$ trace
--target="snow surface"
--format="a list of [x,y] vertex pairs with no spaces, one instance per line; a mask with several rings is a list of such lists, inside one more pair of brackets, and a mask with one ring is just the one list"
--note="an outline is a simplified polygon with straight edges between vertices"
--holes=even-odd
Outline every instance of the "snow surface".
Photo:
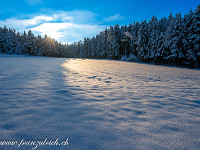
[[[46,138],[53,140],[59,137],[59,141],[69,138],[69,144],[66,146],[38,146],[38,149],[56,149],[85,150],[89,149],[94,150],[119,150],[156,149],[160,150],[171,149],[200,149],[200,70],[161,66],[106,60],[71,59],[27,56],[5,55],[0,54],[0,141],[5,140],[21,140],[23,137],[26,140],[42,140]],[[0,149],[16,149],[18,146],[0,146]],[[30,149],[32,146],[23,146],[17,149]]]

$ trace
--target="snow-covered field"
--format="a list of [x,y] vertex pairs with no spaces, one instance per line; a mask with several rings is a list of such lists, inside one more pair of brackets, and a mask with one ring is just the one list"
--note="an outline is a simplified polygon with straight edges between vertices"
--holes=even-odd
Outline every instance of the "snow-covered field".
[[[169,149],[188,150],[192,149],[196,150],[200,149],[200,70],[195,70],[182,68],[159,66],[118,61],[104,60],[72,59],[27,56],[5,55],[0,54],[0,142],[10,140],[20,142],[24,137],[24,141],[41,141],[46,138],[55,141],[58,137],[58,142],[64,141],[68,138],[68,145],[58,145],[50,146],[40,145],[35,149],[59,149],[82,150],[144,150],[155,149],[162,150]],[[0,149],[4,150],[16,149],[18,145],[0,145]],[[35,146],[28,146],[22,145],[18,149],[32,149]]]

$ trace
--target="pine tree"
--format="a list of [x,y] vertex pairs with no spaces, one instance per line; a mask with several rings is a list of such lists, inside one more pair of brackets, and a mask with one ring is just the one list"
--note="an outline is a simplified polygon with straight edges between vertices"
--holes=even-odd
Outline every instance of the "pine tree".
[[184,57],[183,52],[184,46],[183,48],[184,35],[183,28],[182,24],[183,24],[181,15],[180,14],[180,13],[176,15],[175,24],[171,34],[171,40],[169,41],[170,51],[171,49],[169,56],[166,58],[177,64],[178,65],[180,65],[182,60],[185,56]]
[[3,53],[3,44],[4,38],[1,26],[0,29],[0,53]]
[[27,44],[28,54],[31,55],[36,55],[37,51],[36,53],[37,49],[36,44],[36,40],[33,33],[32,33],[30,29],[28,32]]
[[21,36],[20,40],[19,40],[21,44],[21,53],[26,55],[27,53],[28,55],[28,48],[27,50],[28,44],[28,36],[25,31],[24,31],[22,35]]
[[91,40],[91,56],[92,58],[96,58],[96,40],[94,36]]
[[188,36],[188,48],[186,53],[187,57],[187,62],[190,66],[199,67],[200,65],[200,6],[198,5],[196,10],[195,11],[191,17],[190,15],[190,19],[187,24],[189,33]]
[[42,38],[39,34],[36,40],[37,50],[38,50],[36,55],[38,56],[42,56],[44,52],[43,51],[44,49],[44,45],[42,41]]
[[102,50],[101,47],[102,49],[101,36],[100,35],[96,35],[96,52],[97,58],[103,58],[102,51]]
[[131,46],[131,53],[136,57],[138,57],[138,51],[137,50],[139,45],[137,44],[139,44],[138,41],[138,34],[140,27],[140,26],[139,22],[138,22],[134,23],[134,24],[131,28],[129,32],[131,33],[133,37],[132,38],[130,46]]
[[167,27],[164,37],[164,41],[163,46],[164,44],[164,49],[163,54],[164,52],[164,56],[163,58],[167,61],[165,62],[170,62],[169,57],[168,57],[170,54],[171,48],[171,44],[172,34],[175,29],[174,30],[175,26],[175,19],[172,15],[172,13],[171,13],[168,18],[167,23],[168,26]]
[[22,53],[22,52],[23,46],[22,48],[23,44],[21,42],[21,36],[19,32],[17,32],[15,39],[15,52],[17,55],[21,55]]
[[150,60],[152,61],[155,57],[155,54],[157,53],[155,53],[158,48],[158,39],[160,32],[159,34],[158,22],[157,18],[153,16],[153,17],[149,23],[148,33],[149,35],[149,39],[148,44],[149,50],[147,55]]
[[102,58],[106,58],[107,56],[107,46],[108,32],[106,28],[105,31],[101,33],[101,46],[102,44],[101,49],[101,54]]
[[138,45],[137,50],[139,59],[142,60],[146,61],[148,58],[148,51],[149,53],[148,46],[148,33],[147,28],[148,30],[148,25],[146,21],[142,21],[138,32],[138,36],[137,45]]
[[155,51],[154,62],[159,64],[160,63],[165,63],[163,61],[165,60],[162,58],[166,57],[164,51],[165,51],[164,44],[164,34],[162,31],[158,38],[157,49]]

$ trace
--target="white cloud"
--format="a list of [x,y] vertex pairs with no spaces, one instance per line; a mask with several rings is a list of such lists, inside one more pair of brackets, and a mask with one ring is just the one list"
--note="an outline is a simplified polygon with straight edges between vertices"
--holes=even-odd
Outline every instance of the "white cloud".
[[28,19],[20,19],[12,18],[1,21],[0,19],[0,26],[6,25],[8,27],[16,29],[18,31],[23,32],[23,30],[27,30],[31,29],[35,35],[40,34],[44,36],[45,34],[55,39],[64,43],[71,43],[76,42],[80,40],[83,40],[84,37],[90,37],[94,36],[108,27],[104,25],[98,25],[97,21],[95,17],[98,16],[94,13],[89,11],[79,11],[75,10],[77,11],[71,11],[67,12],[61,11],[53,11],[47,14],[50,14],[48,15],[40,14]]
[[31,19],[23,20],[23,24],[26,26],[31,25],[35,25],[40,23],[44,21],[50,21],[54,20],[52,17],[48,16],[37,16]]
[[47,9],[43,9],[42,10],[44,13],[48,12],[48,16],[49,15],[53,17],[55,18],[53,19],[60,20],[66,22],[72,21],[78,23],[82,24],[85,23],[92,23],[97,22],[96,17],[98,15],[90,11],[87,10],[83,10],[79,11],[81,10],[65,11],[56,11]]
[[77,24],[73,23],[72,23],[45,23],[33,28],[30,29],[35,33],[39,33],[44,36],[45,34],[55,39],[64,43],[71,43],[76,42],[80,40],[83,40],[84,37],[90,37],[94,36],[105,29],[106,27],[107,26],[97,25]]
[[62,21],[66,22],[67,21],[74,21],[73,17],[67,16],[66,16],[62,18]]
[[92,23],[97,22],[96,17],[98,15],[90,11],[84,10],[82,11],[76,10],[74,11],[66,12],[65,15],[73,18],[74,20],[75,21],[79,23]]
[[43,15],[41,16],[36,16],[30,19],[7,19],[3,21],[0,21],[0,24],[1,26],[6,25],[9,27],[19,29],[17,30],[22,30],[28,28],[26,27],[37,25],[43,22],[50,21],[54,20],[53,19],[52,17]]
[[111,22],[119,20],[123,20],[125,18],[119,14],[115,14],[114,16],[111,16],[104,19],[104,21],[109,22]]
[[70,23],[44,23],[40,25],[30,29],[34,32],[42,34],[40,35],[44,35],[46,34],[51,37],[56,39],[59,40],[59,38],[64,37],[64,34],[63,36],[61,31],[67,28],[73,27],[72,26],[72,24]]

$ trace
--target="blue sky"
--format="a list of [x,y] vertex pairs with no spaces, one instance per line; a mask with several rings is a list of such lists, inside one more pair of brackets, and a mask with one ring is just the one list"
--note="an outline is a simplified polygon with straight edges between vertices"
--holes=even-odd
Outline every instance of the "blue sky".
[[90,37],[94,36],[105,29],[112,25],[118,24],[123,25],[143,20],[149,20],[153,17],[151,16],[155,16],[159,19],[163,17],[168,17],[171,12],[174,15],[179,12],[183,15],[191,10],[195,10],[197,6],[200,2],[199,0],[152,0],[150,1],[144,0],[78,0],[5,0],[0,2],[0,26],[8,25],[6,27],[14,28],[18,31],[23,32],[23,29],[27,31],[31,29],[35,35],[36,34],[47,35],[55,39],[64,43],[69,43],[76,42],[83,39],[85,37]]

